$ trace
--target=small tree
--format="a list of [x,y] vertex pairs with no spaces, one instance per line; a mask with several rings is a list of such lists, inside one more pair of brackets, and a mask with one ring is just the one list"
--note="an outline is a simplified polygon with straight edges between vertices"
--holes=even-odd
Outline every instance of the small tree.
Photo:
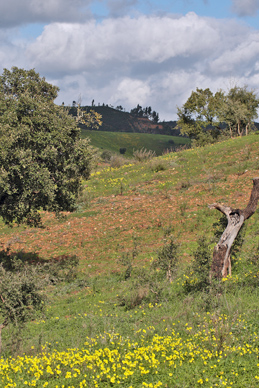
[[257,113],[257,109],[259,105],[259,100],[256,95],[254,91],[249,91],[246,86],[240,87],[235,86],[229,90],[228,95],[224,99],[220,112],[221,120],[225,122],[229,129],[231,137],[236,133],[237,135],[241,136],[245,133],[247,135],[252,126],[254,119],[256,119],[258,115]]
[[241,136],[252,128],[253,121],[257,116],[257,109],[259,105],[259,100],[254,92],[247,89],[247,87],[235,87],[230,89],[227,95],[221,90],[213,94],[209,88],[205,89],[196,89],[196,91],[192,91],[191,95],[183,106],[178,109],[178,120],[177,124],[180,129],[182,134],[189,136],[197,145],[203,145],[215,142],[221,133],[223,129],[226,125],[229,130],[231,137],[235,134]]
[[153,261],[153,266],[160,269],[165,275],[168,281],[171,283],[173,279],[173,275],[176,270],[176,268],[178,264],[178,254],[179,246],[174,240],[173,236],[166,237],[163,247],[159,250],[157,259]]
[[40,221],[39,209],[57,212],[64,210],[71,211],[75,208],[75,204],[81,185],[81,177],[87,179],[90,175],[92,156],[88,140],[80,140],[80,130],[75,121],[64,108],[54,104],[54,100],[57,96],[58,88],[46,82],[45,78],[41,78],[34,70],[26,70],[13,67],[11,71],[5,69],[0,79],[0,214],[6,223],[19,222],[26,222],[32,225],[37,225]]
[[223,92],[220,91],[213,95],[209,88],[205,89],[201,89],[197,88],[195,92],[193,91],[188,99],[182,108],[178,108],[178,116],[179,118],[177,124],[180,129],[182,134],[187,135],[199,145],[203,145],[207,143],[211,143],[215,141],[220,133],[219,130],[220,126],[219,111],[223,98]]

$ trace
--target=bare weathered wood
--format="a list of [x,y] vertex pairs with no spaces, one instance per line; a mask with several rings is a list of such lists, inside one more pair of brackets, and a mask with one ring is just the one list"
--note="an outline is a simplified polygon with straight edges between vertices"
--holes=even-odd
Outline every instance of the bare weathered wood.
[[253,187],[248,205],[245,209],[234,209],[230,207],[215,203],[208,206],[211,209],[216,209],[223,213],[227,218],[228,222],[227,226],[214,250],[211,271],[212,276],[219,279],[227,276],[227,271],[228,269],[231,276],[231,265],[230,254],[232,245],[240,230],[245,220],[252,216],[256,210],[257,205],[259,198],[259,178],[253,178]]

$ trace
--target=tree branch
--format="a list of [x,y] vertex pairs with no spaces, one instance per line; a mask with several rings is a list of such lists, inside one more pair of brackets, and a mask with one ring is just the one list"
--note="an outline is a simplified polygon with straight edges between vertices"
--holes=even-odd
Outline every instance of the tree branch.
[[245,220],[252,216],[256,210],[257,205],[259,198],[259,178],[253,178],[253,186],[249,202],[246,208],[242,210],[240,209],[233,209],[230,207],[215,203],[207,206],[211,209],[216,209],[223,213],[228,219],[228,224],[220,239],[218,243],[214,248],[212,264],[211,268],[211,272],[214,277],[219,278],[227,276],[227,270],[229,267],[229,273],[231,273],[231,267],[230,254],[232,245],[240,230]]

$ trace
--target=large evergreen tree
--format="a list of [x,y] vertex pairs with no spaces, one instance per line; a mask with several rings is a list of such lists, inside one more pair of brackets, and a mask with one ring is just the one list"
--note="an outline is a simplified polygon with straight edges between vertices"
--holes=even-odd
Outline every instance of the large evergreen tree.
[[34,226],[40,222],[40,215],[39,210],[45,210],[57,212],[64,210],[69,211],[74,209],[77,196],[80,189],[81,177],[88,178],[90,173],[91,151],[87,140],[80,140],[80,130],[77,126],[75,121],[67,112],[64,107],[57,106],[54,102],[58,92],[58,88],[48,83],[34,70],[25,70],[14,67],[10,70],[5,69],[0,79],[0,214],[6,223],[19,222],[26,222]]

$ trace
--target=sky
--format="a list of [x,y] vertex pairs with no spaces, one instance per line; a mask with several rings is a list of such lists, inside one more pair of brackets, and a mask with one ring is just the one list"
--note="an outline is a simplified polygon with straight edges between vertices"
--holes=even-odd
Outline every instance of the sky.
[[196,88],[209,88],[214,92],[222,88],[226,92],[233,86],[246,86],[259,94],[259,0],[43,0],[9,0],[0,2],[0,67],[9,69],[13,66],[26,69],[34,69],[49,82],[60,88],[56,104],[72,105],[72,101],[81,101],[83,105],[90,105],[93,99],[96,105],[105,103],[115,107],[120,105],[128,111],[139,104],[143,107],[150,106],[158,112],[161,120],[177,120],[177,107],[181,107]]

